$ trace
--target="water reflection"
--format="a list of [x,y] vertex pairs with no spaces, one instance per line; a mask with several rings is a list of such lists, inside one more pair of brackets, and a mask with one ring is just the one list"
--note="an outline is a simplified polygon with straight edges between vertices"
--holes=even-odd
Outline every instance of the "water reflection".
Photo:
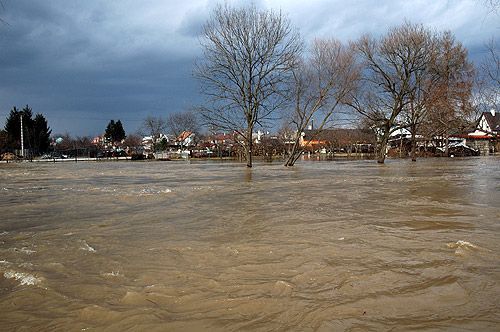
[[252,182],[252,169],[247,169],[249,168],[245,169],[244,174],[244,178],[245,182]]

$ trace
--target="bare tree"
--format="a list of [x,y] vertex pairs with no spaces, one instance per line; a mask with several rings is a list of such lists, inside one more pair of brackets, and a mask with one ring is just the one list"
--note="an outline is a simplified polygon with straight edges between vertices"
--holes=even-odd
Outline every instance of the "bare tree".
[[166,123],[166,128],[169,133],[175,135],[177,138],[182,132],[187,131],[194,133],[200,133],[200,127],[199,120],[197,114],[193,111],[186,111],[182,112],[171,113],[167,116]]
[[486,46],[487,51],[487,55],[483,60],[476,75],[475,90],[473,95],[474,99],[474,112],[471,119],[472,122],[476,122],[480,117],[483,112],[493,109],[500,109],[500,59],[497,44],[493,38]]
[[422,25],[416,25],[406,22],[400,26],[393,28],[379,40],[365,35],[355,44],[363,67],[363,74],[357,91],[346,102],[363,116],[368,118],[376,127],[378,134],[377,160],[380,164],[385,162],[387,144],[391,133],[399,128],[398,118],[407,105],[411,94],[415,88],[415,74],[425,69],[427,56],[427,49],[422,46],[427,36],[427,32]]
[[124,146],[129,148],[130,149],[135,149],[141,146],[142,144],[142,138],[140,135],[136,134],[129,134],[125,139],[123,143]]
[[241,139],[248,167],[252,167],[252,133],[256,125],[264,126],[274,112],[284,101],[284,91],[291,76],[291,70],[296,64],[296,60],[301,48],[301,42],[298,34],[281,12],[265,11],[258,10],[254,5],[241,8],[233,8],[226,4],[217,6],[204,27],[204,38],[202,42],[204,57],[198,65],[195,74],[200,81],[204,93],[208,98],[206,107],[201,108],[201,113],[208,125],[214,128],[236,132]]
[[293,104],[290,108],[292,113],[288,116],[290,120],[290,126],[294,129],[293,144],[284,165],[293,166],[303,152],[300,146],[300,136],[315,117],[318,124],[317,135],[330,122],[335,111],[342,106],[342,102],[354,88],[359,75],[359,70],[355,60],[353,48],[344,46],[338,40],[316,40],[312,48],[310,58],[302,60],[298,68],[294,71],[293,92]]
[[485,72],[486,77],[494,87],[495,85],[497,89],[500,88],[500,56],[498,47],[495,39],[491,39],[489,43],[488,43],[486,47],[488,52],[487,58],[486,59],[481,66],[481,69]]
[[438,39],[436,56],[434,56],[429,70],[435,78],[432,90],[427,102],[430,110],[429,117],[429,123],[434,130],[434,134],[443,137],[445,142],[445,154],[448,154],[448,142],[450,131],[457,129],[465,130],[468,125],[466,120],[468,115],[473,111],[471,98],[474,81],[474,69],[472,64],[468,60],[468,52],[460,42],[456,41],[452,33],[448,31],[442,34]]
[[[0,8],[1,10],[5,10],[5,8],[3,2],[4,1],[0,1]],[[4,22],[4,18],[3,20],[1,16],[0,18],[0,22],[3,23],[7,24],[5,20]]]
[[434,59],[439,56],[438,39],[432,35],[430,31],[426,29],[422,29],[415,37],[412,44],[408,47],[414,47],[421,48],[425,51],[420,60],[420,65],[413,73],[411,81],[412,82],[407,97],[407,103],[402,112],[402,124],[408,128],[411,134],[411,145],[410,156],[412,161],[416,161],[417,134],[421,129],[422,126],[426,121],[430,108],[429,101],[433,92],[439,80],[439,75],[431,70],[431,65]]
[[483,3],[489,11],[493,13],[497,13],[499,8],[500,8],[500,0],[482,0]]
[[143,134],[145,134],[151,136],[153,149],[156,149],[157,140],[161,137],[160,136],[166,128],[166,124],[165,120],[161,117],[147,116],[143,121],[141,130]]

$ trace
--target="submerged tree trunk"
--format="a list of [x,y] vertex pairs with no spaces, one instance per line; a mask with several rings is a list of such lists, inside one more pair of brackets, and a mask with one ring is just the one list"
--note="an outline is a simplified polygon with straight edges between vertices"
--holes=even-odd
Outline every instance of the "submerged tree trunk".
[[252,167],[252,158],[253,150],[252,152],[253,145],[252,134],[253,128],[249,128],[249,130],[247,130],[247,134],[246,141],[244,146],[244,150],[246,161],[247,162],[246,165],[249,169],[250,168]]
[[417,127],[413,126],[411,128],[411,157],[412,161],[416,161],[416,128]]
[[384,137],[381,141],[380,144],[379,149],[377,153],[377,162],[382,164],[385,162],[387,143],[387,138]]
[[381,164],[385,162],[387,146],[390,134],[390,126],[386,123],[383,130],[383,134],[380,142],[379,149],[377,152],[377,162]]
[[199,107],[206,124],[225,131],[235,131],[239,133],[247,167],[252,167],[252,131],[256,125],[273,119],[276,111],[282,108],[287,101],[285,96],[302,48],[302,43],[298,33],[292,26],[290,21],[280,11],[262,10],[253,4],[246,6],[232,6],[226,3],[216,6],[203,28],[203,38],[201,42],[204,58],[198,62],[195,71],[208,102],[207,107]]
[[296,138],[293,145],[288,157],[287,158],[284,164],[285,167],[289,167],[293,166],[300,156],[302,152],[302,151],[299,147],[299,138]]
[[445,135],[445,156],[449,156],[449,136],[447,132]]

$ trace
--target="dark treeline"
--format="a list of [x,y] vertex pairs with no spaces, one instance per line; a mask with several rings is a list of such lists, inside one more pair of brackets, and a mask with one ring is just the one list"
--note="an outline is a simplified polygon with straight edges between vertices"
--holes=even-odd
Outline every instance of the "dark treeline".
[[48,151],[50,147],[50,142],[51,130],[45,117],[39,113],[33,118],[32,108],[27,105],[21,110],[14,106],[6,120],[4,130],[0,131],[0,152],[14,152],[17,150],[21,150],[21,120],[22,122],[24,147],[26,150],[26,156],[32,156],[39,155]]

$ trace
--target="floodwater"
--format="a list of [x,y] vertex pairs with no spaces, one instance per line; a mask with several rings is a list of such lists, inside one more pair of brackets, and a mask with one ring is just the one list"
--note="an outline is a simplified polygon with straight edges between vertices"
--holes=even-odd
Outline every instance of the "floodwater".
[[5,331],[245,331],[377,331],[440,330],[480,331],[499,330],[500,319],[500,157],[461,159],[422,159],[415,163],[405,160],[390,160],[383,166],[372,161],[304,162],[289,170],[278,164],[259,164],[251,170],[233,163],[139,162],[88,162],[0,164],[0,330]]

